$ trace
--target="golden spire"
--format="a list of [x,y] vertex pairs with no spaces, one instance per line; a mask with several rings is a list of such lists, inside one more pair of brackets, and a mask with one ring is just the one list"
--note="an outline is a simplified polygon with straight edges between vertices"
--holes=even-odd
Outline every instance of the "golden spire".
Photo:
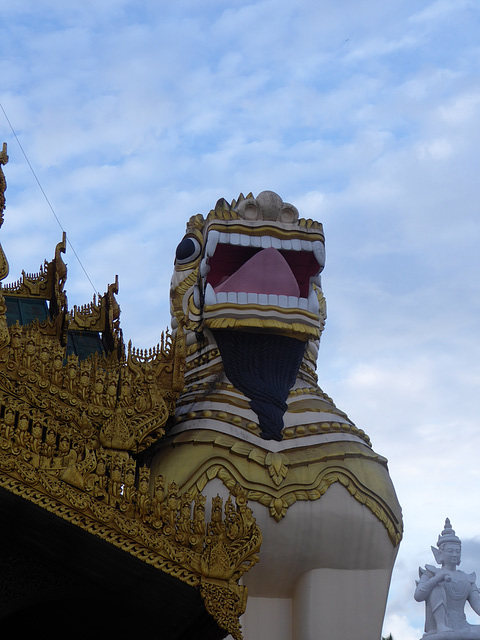
[[0,227],[3,222],[3,212],[5,208],[5,191],[7,186],[4,174],[1,166],[7,164],[8,160],[7,149],[7,145],[4,141],[2,151],[0,154]]
[[[8,160],[7,149],[7,145],[4,141],[2,150],[0,154],[0,228],[3,223],[3,213],[5,209],[5,193],[7,186],[5,176],[3,172],[2,165],[7,164]],[[4,279],[9,273],[9,267],[7,259],[0,244],[0,281]]]

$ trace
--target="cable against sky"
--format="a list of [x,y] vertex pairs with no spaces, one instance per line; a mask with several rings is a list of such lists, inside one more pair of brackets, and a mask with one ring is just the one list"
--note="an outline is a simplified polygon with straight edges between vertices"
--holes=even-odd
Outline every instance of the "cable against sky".
[[[61,230],[66,233],[66,231],[63,226],[43,188],[33,168],[21,143],[12,125],[2,104],[0,102],[0,107],[15,138],[26,161],[43,195],[51,211]],[[67,242],[95,293],[97,294],[98,292],[80,259],[74,247],[69,239],[68,234],[66,234]]]

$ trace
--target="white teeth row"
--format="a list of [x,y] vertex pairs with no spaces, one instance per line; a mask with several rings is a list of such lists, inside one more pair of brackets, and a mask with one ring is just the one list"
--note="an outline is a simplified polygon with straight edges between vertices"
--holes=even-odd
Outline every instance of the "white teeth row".
[[213,230],[208,233],[205,255],[207,259],[214,254],[218,243],[247,247],[266,249],[272,247],[279,250],[294,251],[313,251],[314,254],[320,266],[323,267],[325,262],[325,251],[323,243],[319,241],[310,241],[297,239],[287,240],[277,238],[269,236],[252,236],[235,233],[224,233]]
[[282,295],[239,292],[215,292],[211,284],[207,284],[205,291],[205,305],[208,306],[224,303],[237,304],[253,304],[275,306],[283,308],[288,308],[303,309],[315,314],[319,314],[319,306],[318,297],[313,289],[308,298]]

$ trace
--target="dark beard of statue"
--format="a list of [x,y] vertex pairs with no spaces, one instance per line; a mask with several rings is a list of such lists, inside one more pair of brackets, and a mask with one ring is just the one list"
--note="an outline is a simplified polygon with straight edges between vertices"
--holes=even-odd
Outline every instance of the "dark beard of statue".
[[306,343],[296,339],[280,335],[223,330],[213,331],[221,355],[226,375],[232,384],[250,399],[250,407],[257,414],[262,438],[280,441],[282,439],[283,417],[287,409],[286,399],[296,379],[304,354]]

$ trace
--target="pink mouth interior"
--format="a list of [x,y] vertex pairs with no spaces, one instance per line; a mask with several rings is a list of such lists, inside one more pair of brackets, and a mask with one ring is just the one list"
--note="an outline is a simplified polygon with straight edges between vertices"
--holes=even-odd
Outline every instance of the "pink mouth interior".
[[225,280],[214,289],[216,293],[233,291],[240,292],[299,296],[300,290],[297,282],[285,258],[275,248],[268,248],[257,253],[244,264],[232,275]]
[[209,261],[210,270],[207,279],[216,292],[225,291],[260,293],[308,297],[311,277],[319,273],[320,267],[312,252],[306,251],[280,251],[273,248],[265,249],[258,249],[233,245],[219,244],[214,254]]

